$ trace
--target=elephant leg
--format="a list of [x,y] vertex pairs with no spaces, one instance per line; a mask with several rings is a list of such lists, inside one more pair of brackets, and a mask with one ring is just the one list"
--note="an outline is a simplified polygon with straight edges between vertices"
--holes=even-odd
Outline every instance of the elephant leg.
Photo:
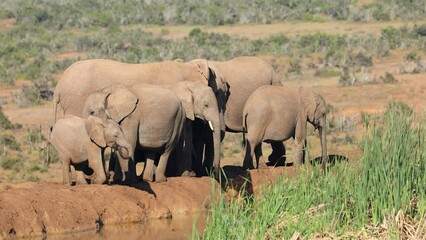
[[247,139],[246,146],[246,152],[245,157],[243,161],[243,169],[254,169],[253,160],[255,156],[255,148],[252,141],[248,140]]
[[269,155],[268,160],[270,164],[270,165],[277,166],[283,166],[285,165],[286,155],[285,157],[286,151],[285,147],[283,143],[284,142],[272,142],[271,145],[273,152]]
[[[111,153],[108,165],[107,177],[109,182],[113,181],[116,172],[115,170],[117,162],[117,152],[115,151],[111,151]],[[122,169],[118,170],[121,171],[121,170]]]
[[87,182],[82,171],[75,171],[75,174],[76,184],[81,185],[86,185],[87,183]]
[[145,154],[146,160],[144,169],[143,174],[143,179],[144,181],[153,182],[154,180],[154,171],[155,167],[154,165],[156,157],[157,154],[155,152],[151,151],[146,151]]
[[62,162],[63,178],[63,184],[66,185],[71,185],[72,179],[71,181],[71,177],[70,170],[71,172],[70,165],[70,160],[63,160]]
[[257,144],[257,145],[254,150],[254,152],[256,159],[256,167],[258,170],[259,166],[259,163],[262,156],[263,155],[262,150],[262,143],[261,143]]
[[164,152],[160,157],[157,168],[156,167],[155,174],[155,182],[159,183],[167,181],[167,179],[165,175],[165,172],[170,154],[172,150],[171,147],[172,146],[167,146]]
[[95,172],[92,175],[91,183],[96,184],[102,184],[106,182],[106,176],[103,162],[103,158],[101,149],[95,149],[99,147],[95,146],[93,150],[88,153],[88,159],[89,157],[88,163],[88,167],[90,167]]
[[305,141],[301,140],[299,140],[295,139],[295,147],[293,157],[293,163],[296,165],[300,165],[304,163],[304,145]]

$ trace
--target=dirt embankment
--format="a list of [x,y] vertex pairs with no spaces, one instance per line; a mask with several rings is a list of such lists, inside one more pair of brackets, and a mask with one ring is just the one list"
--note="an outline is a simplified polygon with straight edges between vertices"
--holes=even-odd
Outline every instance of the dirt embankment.
[[142,183],[133,186],[107,185],[93,185],[67,186],[57,183],[34,183],[12,184],[0,184],[0,238],[5,238],[19,236],[31,237],[62,233],[78,232],[88,230],[95,230],[107,224],[139,223],[154,219],[170,218],[175,215],[188,215],[202,211],[210,202],[208,197],[211,190],[211,182],[209,177],[201,178],[171,178],[165,183],[154,184]]
[[[85,231],[95,231],[104,225],[109,226],[118,224],[139,223],[147,223],[156,219],[162,219],[171,218],[175,216],[192,215],[205,211],[207,206],[212,203],[213,199],[211,194],[212,190],[218,191],[219,185],[208,177],[196,178],[174,177],[163,183],[139,183],[132,186],[110,185],[89,185],[65,186],[59,183],[33,183],[11,184],[0,184],[0,238],[48,236],[65,233],[75,233]],[[241,167],[228,165],[223,167],[228,184],[222,184],[222,189],[226,189],[227,195],[235,197],[243,186],[247,194],[258,194],[264,185],[273,184],[279,176],[285,172],[288,177],[294,175],[295,167],[268,167],[263,169],[244,171]]]

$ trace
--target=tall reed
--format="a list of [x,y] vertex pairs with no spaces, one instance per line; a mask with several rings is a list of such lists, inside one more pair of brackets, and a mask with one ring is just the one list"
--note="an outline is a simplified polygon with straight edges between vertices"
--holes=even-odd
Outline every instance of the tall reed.
[[[284,176],[280,177],[275,184],[264,188],[256,197],[245,194],[240,198],[225,199],[224,194],[220,194],[218,202],[211,207],[208,215],[207,226],[204,232],[199,235],[193,235],[194,238],[213,239],[272,239],[281,238],[288,239],[297,233],[304,237],[347,236],[351,233],[366,231],[367,227],[374,228],[383,223],[385,218],[389,220],[398,210],[418,222],[425,217],[426,201],[425,191],[426,187],[426,150],[423,119],[415,119],[412,109],[401,103],[391,103],[382,117],[365,122],[366,133],[362,145],[364,152],[362,159],[352,159],[347,163],[337,164],[325,174],[318,168],[306,167],[298,169],[296,176],[292,178]],[[393,229],[393,236],[399,236],[398,229]],[[420,230],[426,232],[426,227]]]

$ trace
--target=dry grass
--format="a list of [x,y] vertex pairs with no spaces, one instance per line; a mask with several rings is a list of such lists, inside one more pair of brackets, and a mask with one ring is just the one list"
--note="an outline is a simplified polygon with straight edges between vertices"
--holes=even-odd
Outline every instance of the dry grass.
[[[228,25],[211,27],[207,26],[159,26],[153,25],[141,27],[145,31],[151,32],[155,35],[160,36],[160,35],[167,39],[178,40],[187,37],[190,31],[195,28],[200,28],[203,32],[228,34],[234,36],[245,37],[252,40],[266,38],[272,35],[282,34],[287,36],[306,35],[321,32],[329,34],[380,34],[382,28],[391,26],[397,28],[404,26],[408,26],[412,27],[415,23],[413,22],[393,21],[361,23],[356,23],[340,21],[318,22],[296,22],[286,22],[267,24],[255,24],[233,25]],[[426,20],[415,22],[419,25],[426,22]],[[130,26],[133,27],[139,27],[141,26]]]

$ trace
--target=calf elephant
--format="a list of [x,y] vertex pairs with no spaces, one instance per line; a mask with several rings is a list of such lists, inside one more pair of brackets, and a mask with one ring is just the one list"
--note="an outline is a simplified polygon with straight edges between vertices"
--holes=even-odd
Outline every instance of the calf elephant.
[[[228,90],[223,98],[227,99],[224,106],[219,105],[220,111],[224,113],[224,120],[227,132],[243,132],[243,121],[242,119],[243,109],[247,100],[252,92],[253,92],[258,88],[265,85],[282,85],[280,79],[279,81],[272,67],[265,61],[257,57],[243,56],[241,57],[237,57],[231,60],[222,62],[220,61],[208,61],[207,64],[202,64],[206,61],[203,59],[198,59],[189,61],[197,64],[210,67],[210,76],[216,80],[213,82],[222,82],[228,84]],[[270,162],[277,162],[283,155],[284,147],[282,143],[274,143],[272,146],[274,150],[270,157]],[[205,152],[206,152],[205,161],[207,162],[206,166],[210,165],[211,157],[211,149],[207,146],[211,146],[207,140]],[[198,158],[201,158],[202,149],[198,149]],[[194,141],[199,142],[201,137]]]
[[[125,136],[129,140],[133,154],[137,146],[144,150],[144,154],[147,159],[143,176],[144,181],[154,181],[154,165],[157,155],[161,155],[155,171],[155,182],[162,182],[166,181],[165,171],[170,153],[176,145],[179,139],[186,116],[179,98],[168,90],[159,86],[149,85],[137,85],[127,88],[120,85],[115,85],[91,94],[88,98],[84,106],[83,117],[92,116],[96,116],[105,119],[111,119],[120,124]],[[122,180],[130,183],[136,181],[135,162],[133,158],[127,160],[120,156],[118,157],[122,173]],[[115,176],[119,176],[116,171]]]
[[117,149],[122,156],[129,158],[131,153],[129,150],[130,146],[125,137],[118,124],[111,120],[104,121],[99,118],[94,117],[90,117],[86,120],[82,118],[70,115],[68,115],[57,121],[52,130],[50,141],[57,151],[63,166],[63,183],[71,185],[70,172],[70,165],[78,167],[83,167],[79,170],[86,170],[85,168],[90,167],[94,172],[94,176],[90,182],[100,185],[106,181],[106,176],[104,166],[104,162],[102,158],[102,149],[108,146]]
[[254,168],[253,163],[254,154],[256,157],[257,167],[261,153],[261,142],[281,142],[293,137],[296,145],[294,155],[294,164],[301,164],[304,160],[304,146],[306,139],[307,122],[310,122],[315,128],[319,129],[322,150],[323,168],[325,168],[325,162],[327,157],[326,134],[326,104],[323,97],[309,89],[301,87],[294,88],[275,86],[263,86],[258,89],[251,95],[247,101],[243,111],[244,126],[246,133],[246,154],[244,159],[243,168]]

